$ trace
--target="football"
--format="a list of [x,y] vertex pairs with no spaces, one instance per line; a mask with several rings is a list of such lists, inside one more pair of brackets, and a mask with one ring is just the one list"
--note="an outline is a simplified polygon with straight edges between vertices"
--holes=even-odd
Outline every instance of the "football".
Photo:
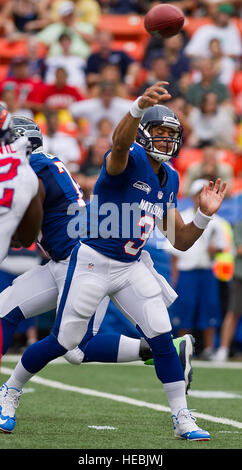
[[153,7],[148,11],[144,18],[144,26],[148,33],[154,36],[161,36],[162,38],[166,38],[171,37],[177,34],[182,29],[184,22],[185,18],[182,10],[174,6],[167,4],[161,4]]

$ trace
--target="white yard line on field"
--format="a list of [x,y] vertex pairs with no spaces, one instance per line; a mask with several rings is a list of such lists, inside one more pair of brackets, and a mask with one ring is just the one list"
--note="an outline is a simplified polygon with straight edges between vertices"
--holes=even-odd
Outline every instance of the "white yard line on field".
[[[84,395],[92,396],[100,398],[104,398],[118,402],[129,404],[135,406],[148,408],[157,411],[167,412],[170,413],[170,408],[159,404],[155,404],[135,399],[125,396],[108,393],[90,389],[86,388],[82,388],[43,378],[38,376],[34,376],[31,380],[32,382],[49,387],[56,389],[72,392],[78,393]],[[219,418],[206,414],[193,412],[193,415],[198,418],[224,425],[229,425],[237,428],[242,429],[242,422],[238,422],[230,419],[220,417]],[[4,374],[10,374],[14,371],[10,368],[2,367],[0,371]]]

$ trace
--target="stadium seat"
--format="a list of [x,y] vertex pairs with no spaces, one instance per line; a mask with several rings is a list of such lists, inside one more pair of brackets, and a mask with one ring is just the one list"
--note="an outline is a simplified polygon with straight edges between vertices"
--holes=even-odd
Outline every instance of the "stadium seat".
[[21,55],[26,55],[26,41],[24,40],[19,40],[15,42],[8,41],[8,40],[4,38],[0,38],[0,58],[2,59],[6,59],[6,62],[7,61],[11,60],[14,56]]
[[237,155],[235,156],[234,169],[234,173],[235,177],[238,177],[242,178],[242,155]]
[[121,50],[125,52],[129,55],[135,60],[140,61],[143,59],[146,44],[146,40],[128,40],[130,41],[124,40],[114,40],[112,44],[112,49],[117,50]]
[[143,20],[143,16],[134,14],[123,15],[119,15],[103,14],[98,25],[98,30],[104,30],[109,31],[113,34],[116,39],[129,40],[140,40],[144,36],[148,37],[148,33],[146,31],[144,27]]
[[240,18],[235,18],[233,19],[240,32],[241,36],[242,34],[242,19]]
[[242,194],[242,177],[235,177],[233,181],[232,187],[231,190],[231,195],[233,196],[237,194]]
[[201,161],[202,157],[202,153],[200,149],[195,149],[185,148],[185,147],[181,149],[179,156],[180,157],[176,159],[175,163],[175,167],[178,172],[182,175],[186,172],[187,168],[193,164],[198,162]]
[[[7,40],[6,38],[0,38],[0,59],[4,60],[4,61],[8,62],[14,57],[18,55],[23,55],[23,56],[27,55],[27,51],[26,40],[24,39],[19,40],[15,42]],[[41,43],[39,43],[37,53],[38,57],[45,57],[47,52],[47,48],[45,44]]]

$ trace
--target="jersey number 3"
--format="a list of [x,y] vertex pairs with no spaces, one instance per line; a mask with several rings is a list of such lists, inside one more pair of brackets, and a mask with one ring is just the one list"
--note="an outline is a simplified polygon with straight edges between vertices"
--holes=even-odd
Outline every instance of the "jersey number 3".
[[[17,169],[21,162],[19,159],[14,159],[10,157],[2,159],[0,159],[0,183],[10,181],[12,180],[16,177],[17,173]],[[3,197],[0,197],[0,206],[2,206],[10,209],[12,205],[14,193],[14,189],[10,188],[4,188],[3,191]]]
[[136,248],[134,247],[135,243],[133,241],[129,241],[124,245],[124,249],[125,253],[135,257],[138,253],[143,247],[147,241],[150,235],[154,228],[155,223],[153,217],[152,217],[148,215],[145,215],[140,218],[140,220],[137,226],[144,227],[148,224],[148,230],[142,233],[140,240],[143,242]]

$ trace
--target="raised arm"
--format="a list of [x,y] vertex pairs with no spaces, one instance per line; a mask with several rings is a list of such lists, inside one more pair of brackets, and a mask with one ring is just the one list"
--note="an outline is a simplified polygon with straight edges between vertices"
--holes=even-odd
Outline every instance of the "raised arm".
[[163,227],[158,225],[159,229],[165,234],[173,246],[178,250],[185,251],[189,249],[202,234],[211,219],[212,215],[217,212],[224,198],[226,192],[227,186],[226,182],[221,182],[220,178],[214,184],[211,180],[208,186],[204,185],[199,198],[199,208],[192,222],[185,224],[178,210],[176,209],[171,209],[168,211],[168,215],[163,222]]
[[160,81],[145,90],[142,96],[138,98],[131,106],[130,112],[125,115],[116,128],[113,135],[113,141],[112,150],[106,160],[106,166],[107,172],[111,175],[117,175],[123,172],[127,166],[129,154],[129,150],[136,138],[138,128],[140,120],[146,108],[148,108],[156,104],[160,104],[165,101],[171,98],[171,96],[163,86],[169,84],[167,82]]

